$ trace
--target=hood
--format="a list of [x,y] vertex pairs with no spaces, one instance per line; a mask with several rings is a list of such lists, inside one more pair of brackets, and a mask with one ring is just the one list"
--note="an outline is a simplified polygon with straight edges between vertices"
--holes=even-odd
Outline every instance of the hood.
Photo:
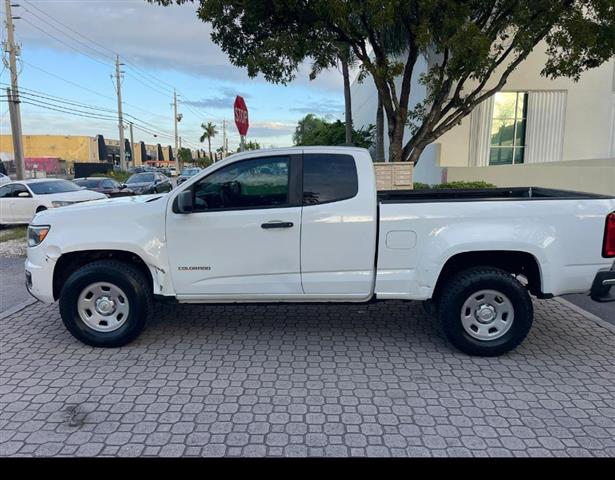
[[74,219],[78,215],[82,216],[79,220],[79,224],[87,223],[90,220],[97,222],[103,221],[112,223],[114,218],[118,216],[126,217],[137,211],[150,205],[154,208],[165,208],[166,203],[163,198],[165,196],[160,194],[152,195],[128,196],[113,198],[108,198],[102,194],[97,195],[103,195],[104,199],[74,204],[62,207],[45,210],[35,215],[31,222],[33,224],[52,224],[57,221],[61,221]]

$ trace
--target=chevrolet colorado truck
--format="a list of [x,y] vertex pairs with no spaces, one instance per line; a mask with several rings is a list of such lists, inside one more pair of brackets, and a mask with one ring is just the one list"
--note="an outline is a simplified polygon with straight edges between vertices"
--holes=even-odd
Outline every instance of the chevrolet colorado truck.
[[169,297],[184,303],[253,302],[365,302],[377,300],[425,300],[425,309],[436,317],[451,344],[470,355],[495,356],[517,347],[527,335],[533,320],[532,295],[540,299],[564,294],[587,292],[597,301],[613,300],[609,290],[615,282],[615,197],[534,187],[477,190],[377,191],[372,159],[366,150],[352,147],[299,147],[239,153],[212,165],[167,194],[103,200],[39,212],[29,224],[25,282],[31,294],[43,302],[58,302],[65,327],[81,342],[97,347],[118,347],[138,337],[151,313],[154,297]]

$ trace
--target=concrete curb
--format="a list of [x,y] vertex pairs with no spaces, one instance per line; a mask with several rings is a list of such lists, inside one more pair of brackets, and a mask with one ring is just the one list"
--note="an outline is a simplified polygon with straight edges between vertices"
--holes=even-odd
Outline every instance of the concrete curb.
[[38,302],[36,299],[32,298],[30,299],[25,301],[2,312],[0,312],[0,320],[1,320],[10,316],[28,307],[33,304]]
[[561,304],[573,310],[589,320],[590,320],[605,328],[615,334],[615,326],[593,314],[574,304],[563,298],[558,297],[554,299]]

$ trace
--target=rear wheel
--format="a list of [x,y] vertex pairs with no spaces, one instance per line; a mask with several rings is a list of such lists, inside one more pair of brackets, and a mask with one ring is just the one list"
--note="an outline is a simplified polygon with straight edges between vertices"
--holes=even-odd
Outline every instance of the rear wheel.
[[74,272],[68,279],[62,289],[59,300],[61,316],[66,327],[72,335],[82,342],[94,347],[119,347],[127,344],[136,338],[143,329],[152,307],[152,295],[148,288],[149,283],[144,274],[130,264],[116,261],[99,261],[88,264]]
[[440,296],[438,304],[438,317],[447,338],[456,348],[470,355],[487,356],[497,356],[516,348],[524,339],[530,330],[533,319],[533,308],[531,299],[525,287],[506,271],[492,267],[476,267],[461,272],[448,279],[440,290]]

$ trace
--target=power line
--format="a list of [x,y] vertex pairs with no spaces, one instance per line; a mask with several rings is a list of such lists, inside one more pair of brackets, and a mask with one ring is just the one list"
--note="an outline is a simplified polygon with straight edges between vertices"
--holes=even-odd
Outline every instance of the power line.
[[105,99],[115,101],[115,99],[111,97],[107,96],[95,91],[76,83],[43,69],[24,60],[22,60],[23,63],[33,68],[56,78],[63,81],[83,90],[91,93]]
[[[96,49],[86,43],[73,35],[68,33],[62,29],[51,23],[36,13],[30,10],[26,7],[22,5],[21,8],[44,23],[45,25],[50,27],[58,31],[67,37],[76,42],[95,53],[97,55],[104,56],[108,54],[103,55],[99,49]],[[61,25],[66,29],[81,36],[81,34],[55,19],[55,18],[43,12],[44,15],[48,18],[53,20]],[[90,43],[95,44],[93,41],[84,36]],[[32,5],[33,7],[42,12],[42,10]],[[109,50],[105,48],[105,50]]]

